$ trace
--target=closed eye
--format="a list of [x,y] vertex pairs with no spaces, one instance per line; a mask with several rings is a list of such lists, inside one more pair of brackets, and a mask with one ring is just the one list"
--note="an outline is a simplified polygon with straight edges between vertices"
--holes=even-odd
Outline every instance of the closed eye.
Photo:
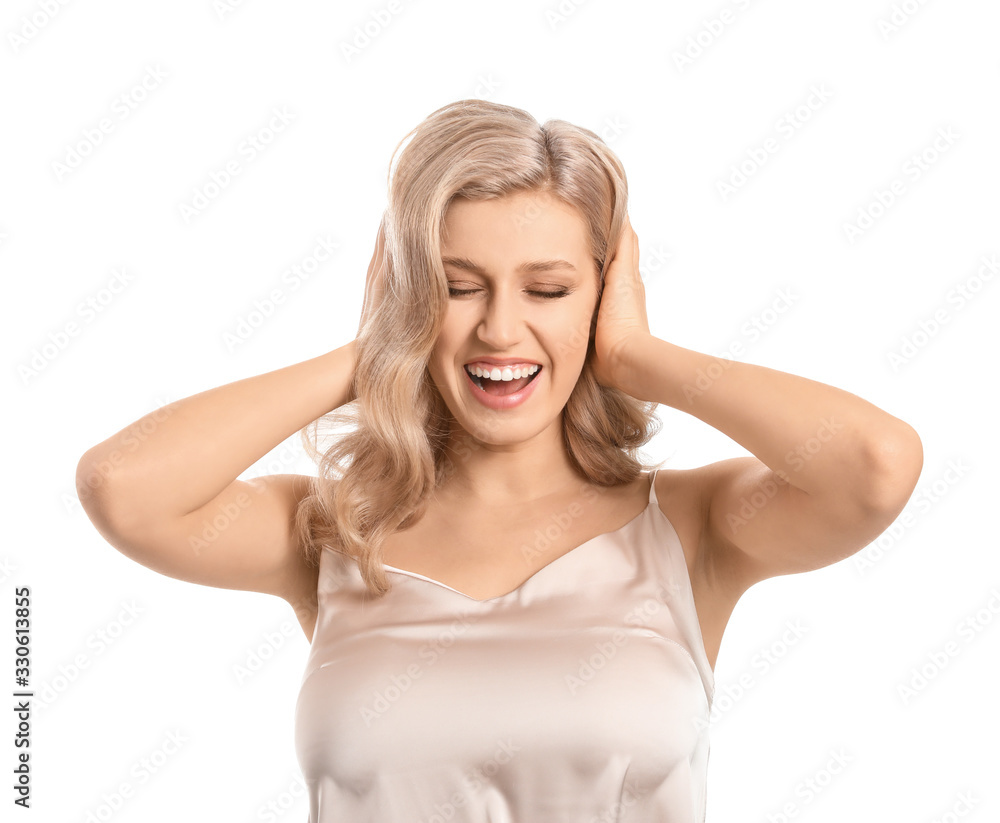
[[[559,290],[550,292],[542,291],[530,291],[527,293],[549,299],[565,297],[570,293],[565,290]],[[477,292],[480,289],[465,289],[465,290],[449,287],[449,296],[460,296]]]

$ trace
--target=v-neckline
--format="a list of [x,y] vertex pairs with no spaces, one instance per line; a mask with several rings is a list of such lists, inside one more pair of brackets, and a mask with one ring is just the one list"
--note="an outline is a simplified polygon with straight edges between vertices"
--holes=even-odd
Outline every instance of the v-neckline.
[[486,604],[514,596],[519,593],[540,574],[581,549],[593,543],[601,538],[605,538],[623,531],[630,527],[646,514],[651,506],[657,503],[654,486],[656,471],[651,472],[650,487],[646,506],[630,520],[619,528],[598,534],[572,548],[543,566],[531,575],[515,588],[507,593],[484,599],[478,599],[443,583],[431,577],[383,563],[386,571],[398,573],[415,579],[424,581],[459,595],[468,600],[478,604]]

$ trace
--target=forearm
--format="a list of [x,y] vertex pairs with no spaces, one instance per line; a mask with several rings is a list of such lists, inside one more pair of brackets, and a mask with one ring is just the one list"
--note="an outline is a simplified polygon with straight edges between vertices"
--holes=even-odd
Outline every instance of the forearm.
[[654,401],[689,413],[733,439],[788,482],[810,494],[866,494],[881,455],[890,452],[896,437],[909,437],[913,431],[904,422],[849,392],[809,379],[757,365],[722,359],[675,345],[650,335],[626,350],[620,372],[625,377],[622,389],[638,399]]
[[350,389],[355,367],[355,340],[341,347],[300,363],[217,387],[170,404],[146,415],[88,451],[81,459],[77,472],[78,493],[84,505],[97,504],[127,508],[130,517],[179,517],[204,505],[273,448],[312,421],[351,400]]

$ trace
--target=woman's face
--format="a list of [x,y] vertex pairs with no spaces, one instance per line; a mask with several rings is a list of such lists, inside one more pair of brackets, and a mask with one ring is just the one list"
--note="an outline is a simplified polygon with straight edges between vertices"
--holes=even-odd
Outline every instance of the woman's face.
[[[557,424],[561,430],[561,413],[580,375],[586,355],[592,318],[597,305],[599,272],[591,255],[587,227],[580,212],[548,194],[532,191],[490,200],[453,199],[446,213],[440,248],[450,293],[445,321],[428,363],[430,375],[459,426],[481,442],[498,445],[522,442]],[[539,367],[526,388],[503,397],[500,393],[520,385],[516,365]],[[479,364],[501,381],[480,380],[486,390],[478,387],[465,368]],[[504,365],[484,362],[491,359],[511,361],[511,381],[504,381]]]

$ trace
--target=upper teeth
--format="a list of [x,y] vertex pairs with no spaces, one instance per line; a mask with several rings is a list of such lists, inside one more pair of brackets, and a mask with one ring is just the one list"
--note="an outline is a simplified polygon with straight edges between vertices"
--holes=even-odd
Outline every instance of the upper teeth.
[[495,367],[490,370],[485,369],[475,365],[471,365],[466,368],[475,376],[496,381],[508,381],[531,375],[537,372],[540,367],[536,365],[526,366],[518,366],[512,369],[508,367],[499,368]]

